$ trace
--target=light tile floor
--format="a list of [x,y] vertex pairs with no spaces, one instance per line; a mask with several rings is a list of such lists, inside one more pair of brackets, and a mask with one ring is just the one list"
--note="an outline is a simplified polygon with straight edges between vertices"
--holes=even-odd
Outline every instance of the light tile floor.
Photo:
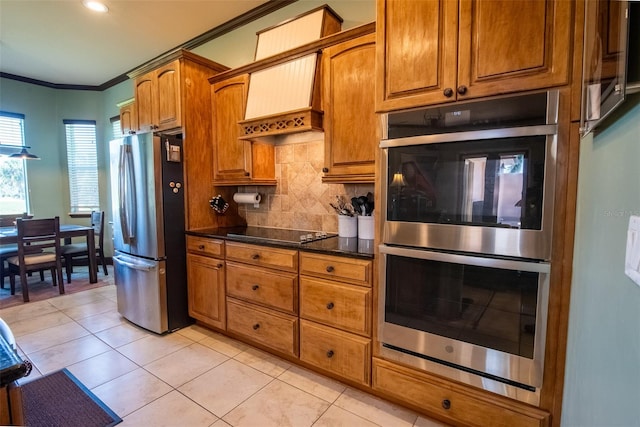
[[21,355],[33,361],[34,369],[26,381],[62,368],[68,369],[124,420],[122,426],[279,426],[387,426],[393,427],[406,426],[431,427],[443,425],[411,411],[295,365],[225,336],[195,325],[164,336],[159,336],[137,327],[123,319],[117,312],[115,286],[111,285],[0,310],[0,316],[8,323],[15,335]]

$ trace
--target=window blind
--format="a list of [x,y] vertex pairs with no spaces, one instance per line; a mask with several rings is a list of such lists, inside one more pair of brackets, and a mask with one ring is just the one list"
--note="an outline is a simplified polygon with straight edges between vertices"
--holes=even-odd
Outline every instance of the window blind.
[[96,122],[91,120],[64,120],[66,137],[70,196],[70,208],[72,213],[87,212],[94,210],[99,210],[99,194],[96,137]]
[[[0,144],[7,145],[21,146],[24,145],[24,115],[22,114],[12,113],[0,111]],[[0,154],[10,154],[20,150],[6,147],[0,147]]]
[[124,137],[123,136],[121,128],[121,123],[120,118],[119,116],[115,116],[110,119],[111,120],[112,132],[112,139],[116,139]]
[[20,147],[24,145],[24,120],[25,116],[23,114],[0,111],[0,144],[6,145],[0,148],[0,214],[19,214],[29,211],[26,168],[24,159],[12,159],[6,156],[19,151],[19,148],[11,148],[6,146],[13,146]]

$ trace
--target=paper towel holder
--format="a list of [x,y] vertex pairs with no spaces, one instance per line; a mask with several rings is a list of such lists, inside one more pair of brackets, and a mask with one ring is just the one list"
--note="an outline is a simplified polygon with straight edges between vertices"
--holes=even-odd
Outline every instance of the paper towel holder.
[[260,193],[234,193],[233,198],[234,201],[239,204],[253,204],[254,208],[259,208],[259,204],[261,200],[261,196]]

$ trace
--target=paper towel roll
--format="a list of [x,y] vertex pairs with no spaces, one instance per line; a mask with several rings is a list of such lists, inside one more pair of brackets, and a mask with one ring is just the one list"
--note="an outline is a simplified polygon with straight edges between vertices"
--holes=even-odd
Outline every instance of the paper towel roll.
[[259,205],[260,201],[261,201],[261,197],[259,193],[236,193],[232,196],[234,201],[239,204],[252,204],[255,206]]

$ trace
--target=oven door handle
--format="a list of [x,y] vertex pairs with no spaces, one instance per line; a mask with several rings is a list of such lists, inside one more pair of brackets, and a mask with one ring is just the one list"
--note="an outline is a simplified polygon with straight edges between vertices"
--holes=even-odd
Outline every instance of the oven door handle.
[[559,132],[557,124],[546,124],[544,125],[525,126],[517,127],[458,132],[435,134],[388,139],[382,139],[379,144],[381,148],[398,147],[439,143],[494,139],[532,136],[555,135]]
[[474,256],[440,252],[436,252],[428,250],[407,248],[405,247],[389,246],[384,244],[379,246],[379,250],[380,254],[385,255],[385,254],[413,258],[458,264],[462,264],[493,268],[541,273],[549,274],[550,270],[550,264],[546,262],[541,262],[533,260],[526,261],[492,258],[480,256]]

